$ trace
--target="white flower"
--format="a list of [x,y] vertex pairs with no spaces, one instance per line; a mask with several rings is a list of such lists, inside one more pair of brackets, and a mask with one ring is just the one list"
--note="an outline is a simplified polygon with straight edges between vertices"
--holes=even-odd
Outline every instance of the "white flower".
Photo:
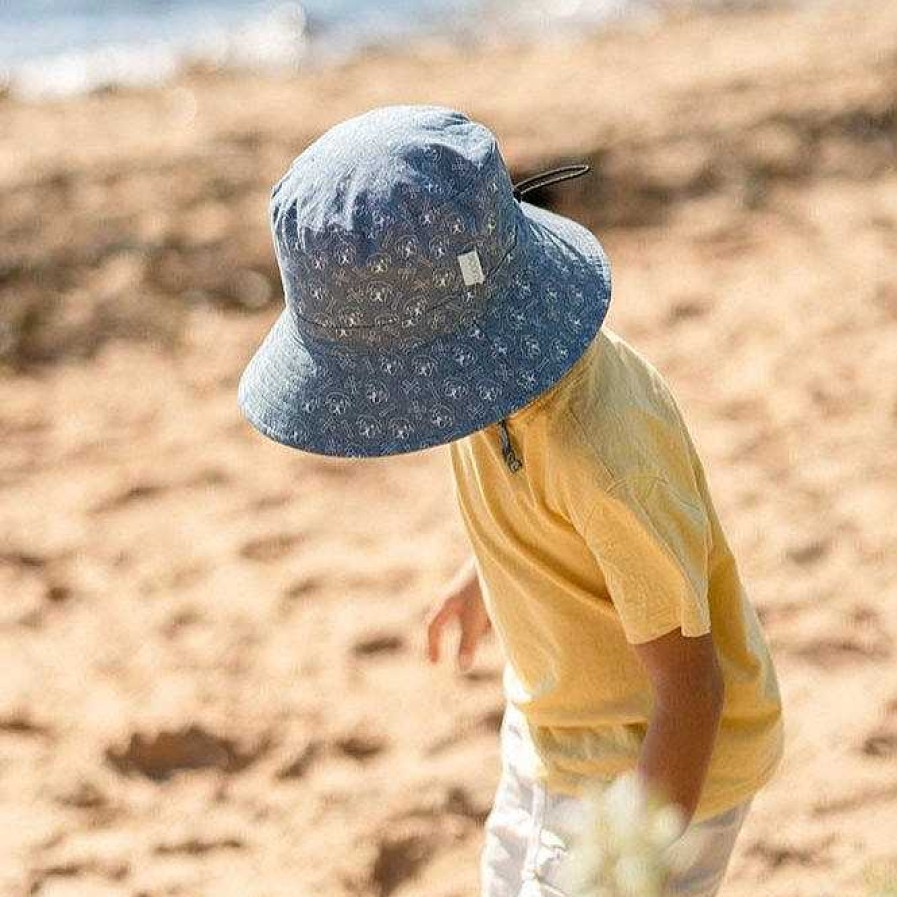
[[621,893],[635,897],[642,897],[653,892],[657,884],[657,874],[649,860],[636,854],[625,854],[618,859],[615,865],[614,872],[615,879]]
[[569,852],[569,861],[562,873],[564,880],[560,885],[575,897],[661,897],[665,880],[672,868],[667,848],[684,832],[684,818],[675,806],[663,803],[647,793],[640,777],[635,772],[624,774],[607,787],[593,786],[586,788],[582,796],[587,809],[582,826],[572,836]]
[[650,820],[647,834],[650,841],[657,847],[664,849],[675,841],[682,833],[682,816],[674,807],[668,806],[658,808]]

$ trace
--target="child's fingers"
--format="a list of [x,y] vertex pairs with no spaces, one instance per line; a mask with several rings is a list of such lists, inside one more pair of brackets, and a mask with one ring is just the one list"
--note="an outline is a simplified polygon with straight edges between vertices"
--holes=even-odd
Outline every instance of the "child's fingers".
[[480,613],[467,613],[461,616],[461,634],[458,649],[458,663],[462,671],[467,671],[472,663],[476,649],[483,634],[488,627],[488,617]]
[[436,663],[439,658],[441,634],[444,626],[453,616],[457,615],[457,605],[452,599],[445,600],[437,611],[430,618],[427,628],[427,650],[429,661]]
[[469,622],[466,622],[462,627],[458,650],[458,663],[462,671],[467,671],[471,666],[478,641],[480,633],[478,629]]

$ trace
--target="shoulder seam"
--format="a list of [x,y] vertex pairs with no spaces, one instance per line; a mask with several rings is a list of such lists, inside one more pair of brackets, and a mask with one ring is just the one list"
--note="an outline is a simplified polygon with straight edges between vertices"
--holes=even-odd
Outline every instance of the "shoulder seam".
[[[565,410],[574,423],[579,432],[582,441],[587,446],[590,453],[597,462],[606,478],[611,481],[609,486],[604,487],[604,491],[609,493],[615,482],[608,467],[595,449],[588,437],[584,426],[572,408],[567,404]],[[583,524],[583,534],[587,533],[592,519],[598,506],[598,502],[593,502],[590,510]]]
[[666,478],[655,473],[636,473],[622,476],[613,481],[607,490],[609,493],[614,491],[620,486],[627,482],[632,482],[642,480],[651,480],[659,482],[674,492],[679,500],[683,502],[686,506],[699,513],[706,513],[706,508],[689,500],[683,496],[682,492],[678,489]]
[[568,404],[565,409],[576,425],[584,444],[588,447],[589,451],[600,466],[607,479],[614,483],[610,470],[604,462],[600,455],[595,449],[591,441],[588,437],[586,429],[575,412],[572,407]]
[[[657,543],[668,560],[676,570],[686,590],[693,592],[691,580],[681,561],[661,538]],[[628,480],[640,480],[644,479],[656,481],[672,486],[661,477],[651,474],[635,474],[616,480],[607,491],[608,495],[619,486]],[[584,534],[588,534],[589,527],[599,504],[595,501],[585,524]],[[687,502],[683,502],[690,508],[705,517],[707,516],[707,511]],[[627,509],[629,513],[633,513],[631,509]],[[707,576],[709,583],[709,569]]]

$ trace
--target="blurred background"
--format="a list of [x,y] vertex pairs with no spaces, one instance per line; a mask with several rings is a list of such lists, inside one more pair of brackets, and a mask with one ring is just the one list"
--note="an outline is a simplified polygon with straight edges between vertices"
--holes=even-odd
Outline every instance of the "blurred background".
[[451,104],[494,130],[515,180],[551,166],[586,160],[592,174],[530,196],[588,225],[606,245],[615,270],[610,326],[650,359],[674,388],[702,455],[722,519],[775,654],[786,708],[787,757],[776,780],[756,798],[723,891],[732,897],[814,897],[892,893],[897,819],[897,451],[897,5],[839,0],[775,3],[542,2],[318,0],[309,3],[6,1],[0,15],[0,895],[15,895],[467,897],[476,893],[482,826],[497,784],[502,660],[494,641],[484,645],[470,674],[457,673],[450,644],[439,667],[425,663],[423,619],[466,551],[444,449],[364,463],[312,457],[263,440],[236,409],[236,380],[283,302],[266,219],[268,191],[298,153],[333,123],[382,103],[417,102]]

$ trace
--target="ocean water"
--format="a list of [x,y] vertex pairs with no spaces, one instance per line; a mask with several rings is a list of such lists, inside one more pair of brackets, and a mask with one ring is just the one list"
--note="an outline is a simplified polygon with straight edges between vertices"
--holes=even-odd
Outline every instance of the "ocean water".
[[394,43],[421,34],[437,32],[461,40],[518,30],[594,27],[609,18],[636,13],[652,14],[676,0],[300,0],[42,0],[0,0],[0,78],[17,94],[33,97],[68,95],[105,85],[159,83],[171,77],[188,60],[215,65],[256,68],[301,68],[348,55],[364,46]]

